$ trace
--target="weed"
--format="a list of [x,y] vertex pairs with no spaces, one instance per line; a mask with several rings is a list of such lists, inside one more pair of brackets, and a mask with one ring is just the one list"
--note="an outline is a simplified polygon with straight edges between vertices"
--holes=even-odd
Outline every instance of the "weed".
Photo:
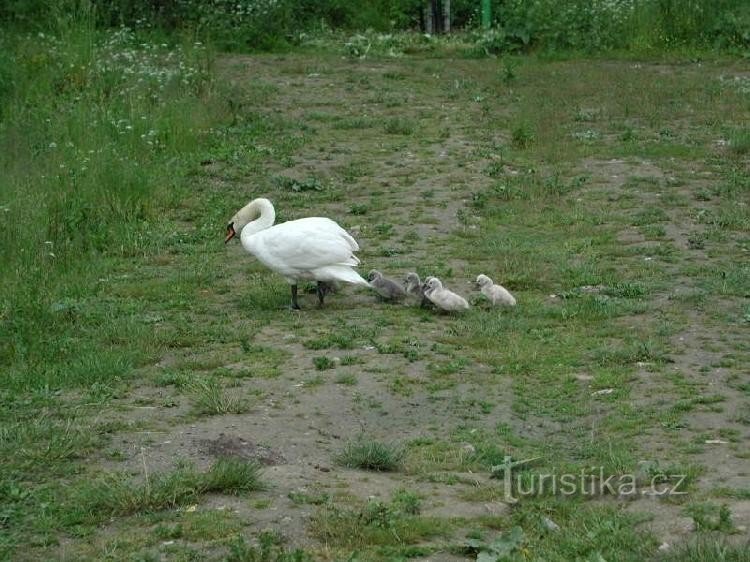
[[419,495],[404,489],[400,489],[395,491],[392,497],[392,505],[399,511],[408,515],[419,515],[421,508],[421,499]]
[[336,546],[351,548],[358,548],[409,545],[421,542],[431,537],[445,535],[451,527],[444,520],[422,517],[405,512],[394,502],[384,502],[372,499],[359,509],[347,509],[332,505],[328,505],[318,511],[312,519],[311,532],[320,540]]
[[693,519],[696,529],[703,531],[719,531],[725,533],[732,533],[735,529],[731,519],[731,512],[727,505],[716,506],[708,503],[702,503],[698,504],[691,504],[686,509]]
[[360,435],[358,438],[347,443],[336,459],[338,463],[346,467],[377,471],[397,471],[402,467],[405,453],[403,448],[399,446],[368,439]]
[[516,61],[511,59],[506,59],[503,61],[503,65],[501,73],[502,80],[506,83],[510,83],[514,81],[518,76],[517,70],[520,64]]
[[216,415],[231,413],[235,414],[247,412],[249,406],[246,400],[232,393],[227,392],[218,381],[211,379],[199,379],[189,383],[187,390],[192,396],[196,411],[201,414]]
[[747,550],[746,546],[738,545],[731,545],[720,539],[704,536],[690,540],[688,543],[677,546],[669,551],[662,559],[666,562],[678,562],[686,560],[701,562],[745,562],[747,559]]
[[469,539],[463,544],[466,550],[477,553],[477,561],[482,562],[493,562],[508,558],[514,553],[520,551],[524,536],[523,530],[519,527],[515,527],[506,533],[497,537],[492,543],[485,543],[479,539]]
[[401,118],[392,118],[387,120],[384,126],[384,129],[386,133],[394,135],[412,135],[416,130],[416,123],[412,121]]
[[357,385],[357,378],[354,374],[348,373],[343,373],[338,375],[334,381],[337,384],[351,386]]
[[309,493],[305,491],[293,491],[288,494],[289,499],[294,503],[300,505],[306,504],[313,505],[319,505],[327,503],[331,497],[327,494],[321,493],[319,494]]
[[318,191],[322,191],[324,188],[323,184],[316,178],[311,177],[301,181],[295,179],[282,176],[273,176],[272,181],[277,188],[294,192]]
[[150,475],[145,474],[145,482],[136,484],[120,475],[114,474],[103,475],[95,480],[84,484],[74,491],[77,506],[74,510],[85,518],[93,517],[97,520],[104,517],[157,511],[180,506],[196,501],[203,494],[214,492],[232,494],[244,493],[261,489],[260,468],[258,464],[235,459],[220,459],[207,472],[201,473],[189,468],[183,468],[171,473]]
[[336,367],[337,362],[325,356],[319,356],[313,358],[313,364],[317,370],[325,370],[332,369]]
[[369,210],[369,206],[366,204],[355,204],[350,207],[350,213],[353,215],[366,215]]
[[514,146],[520,149],[527,149],[535,142],[536,136],[531,126],[527,123],[521,123],[512,130],[511,138]]
[[284,549],[278,537],[272,533],[266,532],[262,532],[259,538],[257,547],[250,544],[241,536],[237,537],[230,545],[230,551],[227,558],[228,562],[307,562],[313,559],[301,549],[289,550]]
[[750,152],[750,128],[745,128],[733,130],[729,136],[729,146],[732,152],[737,155],[744,155]]

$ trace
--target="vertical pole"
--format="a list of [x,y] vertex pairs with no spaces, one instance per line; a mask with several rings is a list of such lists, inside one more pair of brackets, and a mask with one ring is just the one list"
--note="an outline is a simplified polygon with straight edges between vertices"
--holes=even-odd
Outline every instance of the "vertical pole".
[[489,29],[491,26],[491,0],[481,0],[481,24],[483,29]]
[[424,5],[425,32],[429,34],[434,34],[435,31],[434,26],[433,15],[432,4],[431,0],[428,0]]
[[451,29],[451,23],[450,8],[451,0],[443,0],[443,16],[444,20],[443,31],[445,33],[450,33]]

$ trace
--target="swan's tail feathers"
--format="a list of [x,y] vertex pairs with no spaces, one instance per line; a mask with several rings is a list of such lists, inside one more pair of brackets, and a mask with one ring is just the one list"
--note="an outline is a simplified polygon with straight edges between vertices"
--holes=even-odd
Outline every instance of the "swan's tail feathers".
[[349,233],[342,229],[342,235],[347,242],[352,251],[355,252],[359,250],[360,249],[357,242],[356,241]]
[[321,268],[315,271],[315,277],[320,280],[325,281],[340,281],[367,287],[370,287],[370,283],[360,276],[357,272],[347,265],[334,265]]

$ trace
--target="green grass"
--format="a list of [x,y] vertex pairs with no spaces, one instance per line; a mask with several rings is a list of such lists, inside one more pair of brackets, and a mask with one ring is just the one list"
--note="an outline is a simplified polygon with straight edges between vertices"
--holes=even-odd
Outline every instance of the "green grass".
[[376,471],[395,471],[400,469],[403,463],[404,453],[403,449],[398,445],[372,440],[362,436],[346,444],[337,457],[337,462],[345,467]]
[[390,118],[384,125],[384,129],[386,133],[394,135],[413,135],[416,129],[416,124],[410,120],[405,120],[402,118]]
[[250,544],[242,537],[237,538],[230,546],[230,552],[227,558],[228,562],[306,562],[311,560],[310,556],[300,549],[289,550],[284,548],[279,542],[278,538],[272,533],[261,533],[258,546]]
[[[744,145],[747,104],[736,60],[709,57],[696,64],[686,61],[520,57],[464,59],[463,40],[365,36],[373,45],[366,59],[343,59],[320,43],[314,52],[222,58],[189,40],[100,31],[87,24],[40,36],[14,33],[2,37],[0,76],[12,78],[2,93],[0,216],[0,287],[0,557],[104,559],[111,551],[124,558],[276,560],[334,559],[392,560],[443,552],[465,553],[464,535],[489,545],[520,527],[519,557],[550,560],[650,560],[665,537],[644,523],[649,505],[664,509],[663,523],[692,516],[707,537],[745,524],[736,506],[746,495],[719,478],[745,470],[748,393],[742,377],[749,358],[742,336],[748,318],[748,187]],[[380,305],[367,291],[343,287],[318,310],[313,292],[301,291],[302,313],[289,312],[287,284],[221,236],[228,217],[256,195],[272,198],[281,221],[312,215],[332,217],[356,236],[365,273],[374,267],[397,279],[409,271],[440,276],[450,288],[480,304],[471,281],[484,272],[516,294],[518,307],[501,310],[478,304],[461,317],[442,316],[413,305]],[[535,459],[524,477],[602,467],[607,475],[637,473],[641,479],[686,474],[683,497],[627,501],[546,494],[500,510],[503,481],[489,476],[506,459]],[[223,433],[229,454],[247,458],[269,452],[271,463],[305,467],[299,478],[264,477],[272,492],[232,499],[258,488],[257,464],[222,460],[204,473],[184,466]],[[692,537],[672,552],[700,552],[706,560],[737,557],[742,551],[712,539],[692,546]],[[290,551],[280,535],[287,528],[304,529],[305,553]],[[291,526],[272,523],[273,541],[245,522],[288,518]],[[563,532],[550,533],[543,518],[554,520]],[[142,465],[163,467],[164,473],[147,474]],[[341,102],[362,112],[341,114]],[[720,450],[722,471],[712,470]]]
[[332,369],[336,367],[336,362],[332,360],[325,356],[319,356],[314,358],[313,357],[313,361],[314,367],[318,370],[325,370]]
[[224,389],[216,380],[199,380],[189,383],[187,389],[192,396],[193,403],[197,413],[213,415],[219,414],[237,414],[247,412],[248,405],[246,400],[233,393],[237,391]]
[[747,545],[734,546],[723,541],[705,537],[701,537],[685,545],[681,545],[662,558],[667,562],[687,560],[698,562],[743,562],[748,560]]
[[162,510],[186,505],[199,500],[201,496],[210,493],[239,494],[258,490],[264,488],[260,478],[260,465],[235,459],[218,460],[208,471],[202,473],[188,468],[165,474],[145,475],[145,482],[136,484],[120,475],[108,475],[86,484],[75,491],[75,509],[85,518],[99,519],[115,515],[128,515]]
[[357,508],[343,508],[333,505],[324,506],[313,517],[311,523],[311,532],[321,541],[345,552],[352,549],[374,548],[386,559],[393,552],[383,547],[403,547],[420,543],[429,538],[448,535],[451,526],[448,522],[415,514],[413,500],[404,501],[404,493],[400,492],[389,502],[373,500]]

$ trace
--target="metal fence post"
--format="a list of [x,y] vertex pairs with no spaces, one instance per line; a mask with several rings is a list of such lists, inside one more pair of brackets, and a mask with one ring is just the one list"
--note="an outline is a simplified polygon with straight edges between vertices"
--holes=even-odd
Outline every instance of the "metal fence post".
[[491,26],[491,0],[481,0],[481,24],[483,29],[489,29]]

